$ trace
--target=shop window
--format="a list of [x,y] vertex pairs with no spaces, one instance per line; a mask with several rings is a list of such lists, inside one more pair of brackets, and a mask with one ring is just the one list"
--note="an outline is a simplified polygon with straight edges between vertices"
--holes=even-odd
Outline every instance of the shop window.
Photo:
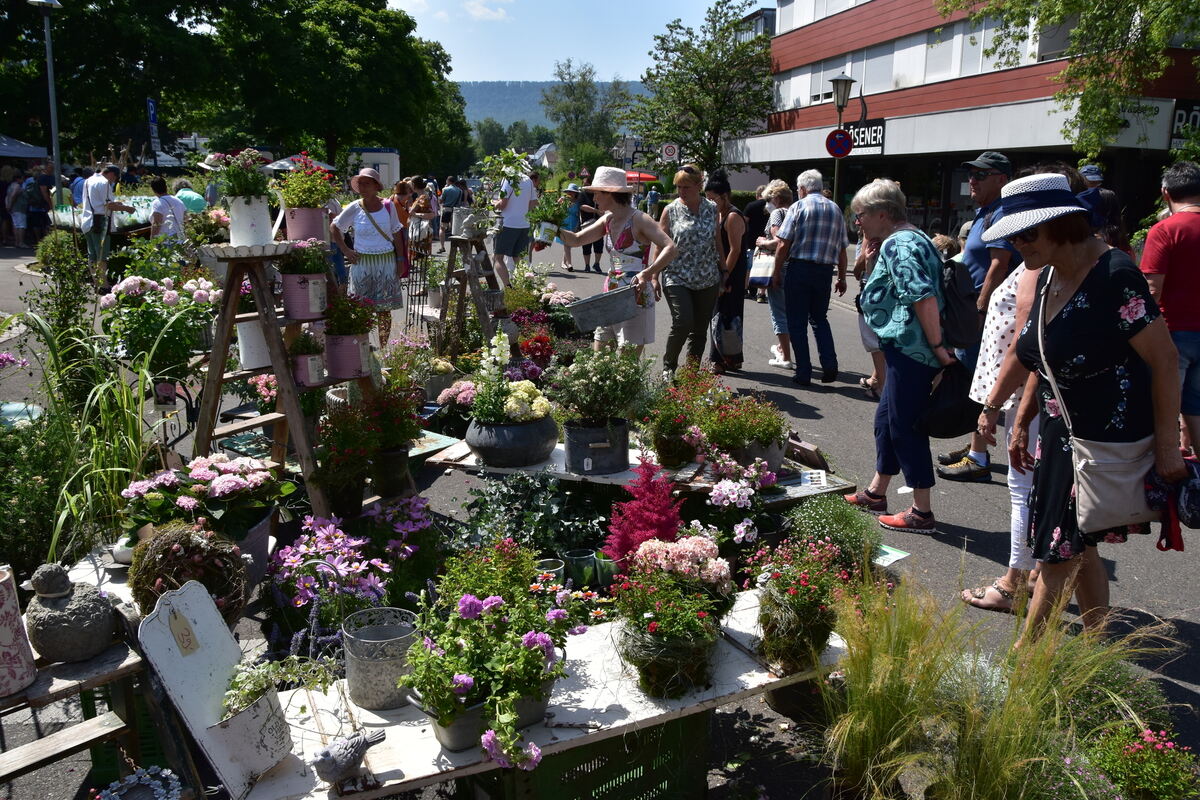
[[1037,35],[1037,60],[1040,62],[1059,58],[1063,56],[1069,44],[1071,31],[1077,26],[1079,16],[1073,15],[1068,19],[1057,25],[1040,28]]

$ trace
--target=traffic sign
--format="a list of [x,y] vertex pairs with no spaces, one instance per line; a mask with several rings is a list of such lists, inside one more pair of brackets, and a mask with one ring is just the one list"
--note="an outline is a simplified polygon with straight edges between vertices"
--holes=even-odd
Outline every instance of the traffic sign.
[[157,124],[152,123],[149,125],[150,141],[150,146],[156,158],[157,152],[162,149]]
[[148,114],[148,120],[150,124],[157,125],[157,101],[151,98],[147,98],[146,102]]
[[832,130],[828,135],[826,141],[826,148],[828,153],[837,160],[850,154],[853,149],[853,140],[851,134],[847,131],[841,128]]
[[669,161],[677,161],[679,158],[679,146],[674,143],[664,143],[661,147],[660,152],[663,159]]

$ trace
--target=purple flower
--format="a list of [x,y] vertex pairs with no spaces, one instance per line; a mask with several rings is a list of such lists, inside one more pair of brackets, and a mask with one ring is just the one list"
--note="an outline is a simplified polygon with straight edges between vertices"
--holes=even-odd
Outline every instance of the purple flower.
[[587,632],[589,626],[585,625],[579,625],[569,629],[568,632],[569,635],[580,635]]
[[481,737],[480,743],[489,758],[502,768],[510,768],[512,765],[503,750],[499,742],[496,732],[492,729],[488,729]]
[[547,622],[553,622],[567,618],[568,614],[566,610],[559,608],[548,610],[546,617]]
[[554,645],[553,641],[549,635],[543,632],[529,631],[523,635],[521,640],[522,646],[531,649],[542,649],[548,666],[555,661]]
[[518,765],[521,770],[530,771],[536,768],[542,759],[542,754],[540,749],[534,742],[529,742],[526,747],[527,760]]
[[563,606],[571,596],[571,592],[565,589],[558,592],[555,597],[555,603],[559,606]]
[[458,610],[459,616],[463,619],[475,619],[479,618],[483,610],[483,603],[479,598],[471,594],[466,594],[461,597],[458,604]]
[[498,596],[489,596],[482,601],[482,612],[490,612],[504,605],[504,601],[502,597]]
[[475,687],[475,681],[470,675],[458,673],[454,675],[452,680],[453,684],[452,691],[458,695],[463,696],[469,693]]

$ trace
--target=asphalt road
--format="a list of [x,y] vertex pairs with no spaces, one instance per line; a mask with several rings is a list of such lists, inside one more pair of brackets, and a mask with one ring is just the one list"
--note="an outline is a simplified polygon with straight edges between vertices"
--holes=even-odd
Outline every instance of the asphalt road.
[[[797,433],[826,452],[837,473],[863,486],[870,478],[874,464],[873,417],[876,406],[857,385],[858,378],[870,372],[870,361],[860,344],[849,294],[844,300],[835,299],[830,314],[842,372],[838,382],[801,389],[790,383],[790,374],[767,365],[773,340],[767,306],[748,301],[745,310],[745,369],[725,376],[730,386],[763,392],[788,414]],[[1003,571],[1007,561],[1009,508],[1003,452],[995,452],[990,482],[967,484],[941,481],[933,488],[933,506],[938,519],[939,534],[921,535],[884,531],[884,542],[912,554],[897,565],[909,579],[921,582],[949,605],[957,602],[960,588],[988,583]],[[1136,623],[1159,617],[1175,625],[1181,649],[1171,662],[1156,665],[1171,700],[1182,704],[1176,719],[1181,742],[1200,748],[1200,721],[1192,709],[1200,691],[1200,600],[1193,587],[1200,541],[1185,531],[1190,548],[1183,553],[1156,551],[1153,536],[1119,545],[1101,545],[1101,554],[1112,578],[1112,604]],[[724,708],[714,729],[712,796],[743,796],[722,777],[731,759],[758,758],[761,768],[750,773],[751,784],[764,783],[767,797],[799,797],[806,773],[796,760],[804,749],[759,702]],[[53,800],[86,796],[86,754],[39,771],[16,783],[0,786],[0,800]],[[419,482],[436,511],[453,514],[475,480],[458,473],[427,474]],[[13,270],[26,254],[0,249],[0,311],[20,311],[19,294],[31,279]],[[972,610],[967,618],[978,623],[985,644],[1000,653],[1010,645],[1017,621],[1011,616]],[[600,291],[601,275],[553,270],[553,281],[583,297]],[[656,321],[657,341],[647,348],[647,356],[661,358],[670,322],[666,304],[659,307]],[[0,400],[23,397],[30,379],[0,383]],[[535,262],[559,265],[562,249],[557,246],[535,255]],[[892,490],[890,508],[903,508],[909,497]],[[934,442],[937,452],[959,446],[961,442]],[[25,738],[27,732],[18,729],[7,739],[9,745]],[[432,787],[419,794],[427,799],[439,795]],[[583,262],[578,250],[573,254],[577,267]]]

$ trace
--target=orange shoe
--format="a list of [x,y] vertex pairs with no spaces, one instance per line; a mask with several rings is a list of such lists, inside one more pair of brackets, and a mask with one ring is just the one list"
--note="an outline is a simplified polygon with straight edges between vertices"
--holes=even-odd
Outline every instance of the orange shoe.
[[865,512],[877,515],[882,515],[887,513],[887,497],[874,495],[864,490],[860,490],[855,493],[843,495],[845,501]]
[[915,509],[911,508],[894,515],[879,516],[879,524],[886,529],[904,532],[931,534],[937,532],[935,520],[933,514],[924,515],[917,513]]

